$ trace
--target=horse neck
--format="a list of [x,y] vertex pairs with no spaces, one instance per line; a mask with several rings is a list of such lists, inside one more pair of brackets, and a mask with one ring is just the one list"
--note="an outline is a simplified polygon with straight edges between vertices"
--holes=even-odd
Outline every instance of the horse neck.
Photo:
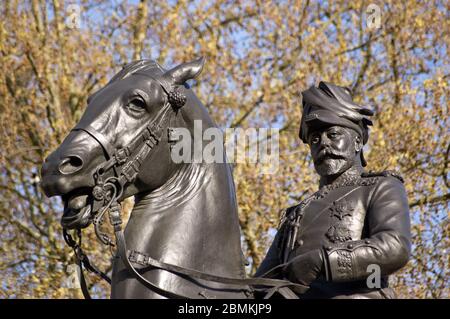
[[203,271],[226,276],[243,277],[244,273],[242,253],[240,243],[240,234],[234,186],[229,164],[202,164],[183,164],[164,185],[152,192],[138,196],[126,230],[126,235],[130,248],[149,253],[153,258],[157,258],[163,261]]

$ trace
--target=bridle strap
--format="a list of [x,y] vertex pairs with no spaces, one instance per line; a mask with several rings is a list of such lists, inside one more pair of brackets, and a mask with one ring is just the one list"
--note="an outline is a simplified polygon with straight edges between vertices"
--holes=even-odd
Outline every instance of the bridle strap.
[[[189,276],[194,278],[216,282],[226,284],[243,286],[242,285],[279,287],[288,286],[294,287],[300,290],[304,290],[310,287],[299,284],[296,284],[286,280],[266,278],[262,277],[242,279],[214,275],[202,272],[196,270],[167,263],[151,258],[150,256],[133,250],[129,252],[127,250],[127,255],[130,261],[131,262],[145,266],[149,266],[175,273],[179,275]],[[288,264],[281,264],[270,270],[271,273],[278,269],[285,267]]]
[[79,242],[77,243],[73,238],[67,231],[67,229],[63,228],[63,237],[68,246],[73,249],[77,264],[80,270],[79,279],[82,292],[85,299],[91,299],[91,298],[84,274],[83,267],[90,272],[94,273],[109,284],[111,285],[111,279],[103,272],[98,269],[95,265],[91,263],[88,257],[84,252],[81,247],[81,230],[78,230],[78,234]]
[[117,248],[117,252],[122,261],[129,272],[133,275],[146,287],[151,289],[157,293],[167,298],[178,299],[191,299],[189,297],[169,291],[163,289],[154,284],[141,275],[131,264],[127,256],[127,250],[124,235],[121,229],[115,230]]
[[108,161],[111,158],[115,151],[115,147],[109,142],[105,135],[99,132],[94,128],[90,125],[84,127],[78,126],[71,130],[74,131],[83,131],[87,133],[91,136],[101,145],[108,157]]
[[108,167],[114,167],[114,172],[121,189],[123,190],[126,184],[134,181],[138,174],[143,163],[148,157],[155,146],[161,141],[164,129],[167,129],[171,114],[167,115],[169,111],[170,105],[166,105],[158,116],[150,125],[148,125],[140,135],[137,141],[126,148],[128,155],[121,159],[118,153],[119,150],[116,152],[113,165],[108,165]]

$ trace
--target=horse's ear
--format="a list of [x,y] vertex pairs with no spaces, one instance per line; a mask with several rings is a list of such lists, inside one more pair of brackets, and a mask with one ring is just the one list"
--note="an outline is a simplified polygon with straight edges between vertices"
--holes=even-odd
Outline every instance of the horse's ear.
[[205,61],[205,57],[201,57],[193,61],[181,64],[167,71],[164,75],[174,84],[180,85],[184,84],[187,80],[192,79],[199,75],[203,68]]

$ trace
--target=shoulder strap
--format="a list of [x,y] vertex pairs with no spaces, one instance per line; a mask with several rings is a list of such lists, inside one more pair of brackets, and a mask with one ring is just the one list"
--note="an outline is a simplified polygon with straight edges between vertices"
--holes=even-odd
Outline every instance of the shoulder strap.
[[389,176],[394,177],[401,181],[403,184],[404,182],[404,180],[402,176],[398,172],[391,170],[384,170],[386,171],[381,171],[377,172],[373,171],[363,172],[361,176],[364,177],[379,177],[377,176],[387,177]]

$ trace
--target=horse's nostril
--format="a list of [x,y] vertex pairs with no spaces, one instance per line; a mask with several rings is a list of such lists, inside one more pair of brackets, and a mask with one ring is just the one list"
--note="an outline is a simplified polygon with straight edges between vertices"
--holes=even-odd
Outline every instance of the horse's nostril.
[[72,174],[78,171],[82,168],[83,164],[83,163],[82,159],[78,156],[68,156],[62,160],[59,166],[59,171],[64,174]]

